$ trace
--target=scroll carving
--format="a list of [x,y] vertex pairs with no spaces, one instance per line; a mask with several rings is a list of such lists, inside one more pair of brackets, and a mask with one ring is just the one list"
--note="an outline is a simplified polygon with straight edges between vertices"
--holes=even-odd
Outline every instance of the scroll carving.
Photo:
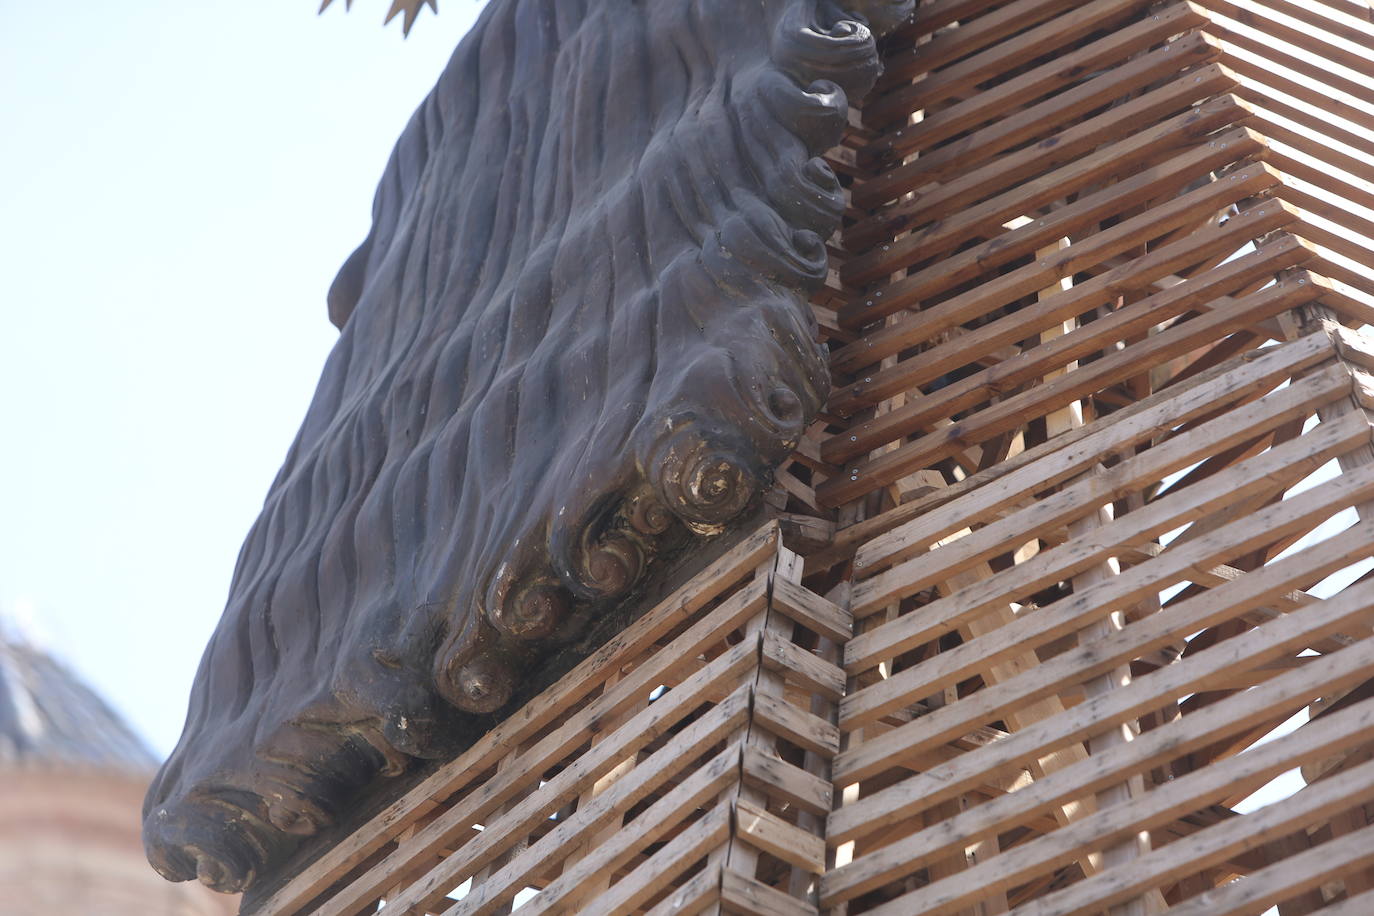
[[329,316],[342,330],[300,431],[241,552],[224,615],[200,663],[183,738],[150,789],[144,813],[149,860],[169,880],[197,879],[221,891],[244,891],[379,779],[401,774],[414,758],[449,757],[507,705],[525,670],[578,633],[591,615],[630,594],[667,542],[720,534],[751,505],[824,403],[829,381],[806,298],[827,272],[826,242],[844,208],[840,182],[820,154],[841,139],[849,98],[867,92],[880,71],[873,36],[910,16],[911,2],[800,0],[492,0],[400,138],[376,195],[371,233],[343,267],[329,294]]

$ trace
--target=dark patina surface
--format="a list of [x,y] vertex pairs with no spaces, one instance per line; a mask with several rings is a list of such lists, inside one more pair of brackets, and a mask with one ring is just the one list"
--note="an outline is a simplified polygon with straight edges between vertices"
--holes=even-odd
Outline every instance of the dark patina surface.
[[243,891],[417,760],[447,758],[493,722],[543,661],[585,638],[592,623],[633,601],[658,559],[738,525],[823,404],[829,383],[806,297],[827,271],[825,243],[844,209],[840,182],[818,155],[841,138],[849,98],[868,91],[880,69],[873,36],[910,15],[911,0],[493,0],[401,137],[375,197],[372,232],[343,267],[329,294],[329,316],[342,330],[299,434],[241,552],[224,615],[202,659],[182,740],[149,789],[144,836],[152,864],[170,880],[198,879],[222,891]]

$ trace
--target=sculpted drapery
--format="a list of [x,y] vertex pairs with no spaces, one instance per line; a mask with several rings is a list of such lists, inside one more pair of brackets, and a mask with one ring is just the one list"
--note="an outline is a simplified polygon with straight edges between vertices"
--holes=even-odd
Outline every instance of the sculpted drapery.
[[364,791],[418,759],[449,756],[509,700],[524,672],[633,590],[666,545],[719,534],[752,505],[826,399],[829,378],[806,298],[827,270],[826,243],[845,205],[839,180],[819,155],[841,138],[849,99],[868,91],[880,70],[873,36],[910,15],[910,0],[492,0],[400,138],[375,197],[372,232],[345,264],[329,293],[329,316],[342,330],[300,431],[240,554],[225,612],[200,664],[183,738],[148,793],[144,834],[151,862],[170,880],[198,879],[222,891],[245,890]]

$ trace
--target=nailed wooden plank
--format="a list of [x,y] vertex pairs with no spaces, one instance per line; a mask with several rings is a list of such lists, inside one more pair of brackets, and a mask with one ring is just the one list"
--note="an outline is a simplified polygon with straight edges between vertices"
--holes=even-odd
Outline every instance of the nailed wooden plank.
[[694,772],[619,831],[608,841],[568,868],[524,905],[530,916],[556,911],[564,902],[597,876],[612,873],[625,865],[640,851],[656,842],[673,830],[696,809],[708,803],[738,779],[742,743],[736,742]]
[[[1248,354],[1244,358],[1217,367],[1129,405],[1078,430],[1070,431],[969,477],[837,532],[831,554],[839,555],[915,521],[935,509],[991,483],[1005,479],[1008,504],[1014,504],[1042,480],[1047,485],[1056,485],[1102,456],[1122,453],[1243,396],[1249,389],[1261,394],[1275,385],[1333,356],[1331,340],[1319,332],[1284,345]],[[895,555],[906,536],[897,533],[893,542],[871,548],[869,571],[875,571],[884,564],[880,558]],[[1054,453],[1061,471],[1027,471],[1026,467]]]
[[815,916],[816,909],[807,903],[730,869],[726,869],[722,874],[721,891],[721,901],[729,907],[731,912],[745,914],[749,916]]
[[1239,78],[1214,64],[1186,74],[1135,99],[1101,113],[1052,136],[931,187],[920,189],[908,186],[894,189],[914,192],[845,230],[845,243],[849,250],[859,251],[916,226],[946,217],[961,207],[972,205],[1047,171],[1058,168],[1104,144],[1122,140],[1145,124],[1154,124],[1189,107],[1199,97],[1215,96],[1197,108],[1205,120],[1215,111],[1225,112],[1224,117],[1235,117],[1238,107],[1223,94],[1236,87]]
[[[621,726],[540,787],[540,793],[529,795],[479,834],[395,898],[397,909],[433,902],[520,840],[528,831],[582,791],[622,759],[664,733],[713,694],[731,692],[744,674],[757,666],[758,640],[746,640],[732,647]],[[453,807],[413,840],[410,848],[428,849],[443,843],[449,831],[472,822],[486,786],[475,793],[472,803]],[[352,905],[351,898],[385,877],[384,862],[375,874],[365,875],[331,901],[324,913]],[[551,764],[533,765],[538,757],[522,754],[522,771],[533,781]],[[405,846],[397,854],[413,854]],[[622,684],[639,674],[637,669]]]
[[[1351,202],[1367,209],[1374,209],[1374,182],[1343,169],[1334,161],[1335,157],[1325,150],[1307,150],[1276,139],[1266,151],[1265,158],[1279,171],[1307,182],[1326,192],[1333,205],[1313,208],[1320,215],[1334,220],[1340,218],[1342,209]],[[1361,172],[1370,172],[1366,166]]]
[[611,916],[627,916],[667,888],[672,881],[703,858],[709,851],[723,843],[729,838],[732,812],[727,805],[718,805],[651,856],[630,874],[586,905],[583,911]]
[[[341,841],[258,906],[257,916],[285,916],[296,911],[433,808],[434,801],[451,797],[492,766],[496,760],[549,725],[602,684],[606,676],[639,655],[737,582],[774,550],[779,539],[776,523],[770,522],[753,533],[593,653],[559,681],[479,739],[474,746],[437,771],[358,830]],[[595,712],[580,712],[577,719],[584,724],[599,715],[613,714],[603,702]],[[760,589],[754,600],[761,602],[764,596]]]
[[780,698],[755,696],[755,716],[758,723],[775,734],[806,750],[811,751],[827,759],[834,757],[839,750],[840,736],[838,728],[833,724],[793,705]]
[[920,4],[914,14],[911,22],[902,27],[893,38],[911,40],[935,31],[943,27],[967,18],[976,17],[997,6],[1000,0],[932,0],[932,2]]
[[[997,318],[948,342],[924,349],[920,354],[880,370],[835,394],[835,409],[846,413],[892,391],[909,391],[973,362],[973,356],[1013,344],[1101,303],[1144,288],[1156,280],[1231,253],[1251,240],[1299,220],[1298,210],[1280,201],[1269,200],[1218,226],[1210,227],[1158,248],[1010,314]],[[1154,294],[1151,304],[1176,310],[1159,318],[1160,323],[1196,306],[1191,304],[1234,292],[1273,258],[1270,275],[1310,256],[1295,238],[1248,256],[1243,263],[1232,262]],[[899,350],[921,341],[904,340],[924,326],[943,323],[943,304],[896,326],[911,325],[906,334],[891,334],[871,341],[875,352],[885,351],[902,340]],[[910,425],[915,402],[903,412],[902,421],[864,423],[865,441],[871,441],[875,430]],[[1000,367],[1015,360],[1015,356],[983,371],[1002,377],[1013,370]],[[822,450],[834,457],[851,454],[857,443],[852,441],[843,451],[828,446]],[[1139,315],[1139,307],[1127,307],[1118,322],[1127,322]],[[1104,333],[1090,328],[1085,333]]]
[[768,632],[763,636],[762,659],[764,666],[780,673],[788,680],[797,683],[805,689],[837,702],[844,696],[846,679],[844,671],[772,632]]
[[1322,916],[1365,916],[1374,911],[1374,892],[1365,892],[1338,902],[1334,902],[1321,909]]
[[[1074,596],[1019,619],[984,642],[964,644],[848,696],[841,705],[841,720],[848,727],[888,713],[965,678],[985,665],[1018,651],[1040,647],[1082,626],[1093,617],[1124,609],[1178,581],[1186,581],[1193,566],[1209,568],[1228,556],[1244,555],[1247,546],[1269,542],[1287,532],[1301,533],[1330,510],[1317,507],[1306,513],[1296,508],[1281,513],[1273,505],[1253,519],[1241,519],[1105,581],[1075,591]],[[1170,644],[1178,638],[1232,618],[1241,612],[1222,603],[1222,595],[1241,593],[1267,580],[1257,574],[1232,581],[1209,593],[1204,620],[1190,630],[1185,628],[1138,647],[1141,654]],[[1313,471],[1332,458],[1370,440],[1368,421],[1353,416],[1346,425],[1353,431],[1340,446],[1305,459],[1304,469]],[[1341,541],[1330,563],[1336,563],[1321,575],[1337,571],[1357,559],[1366,545]],[[1164,625],[1180,608],[1155,613],[1145,631]],[[1280,526],[1270,532],[1256,531],[1254,526],[1261,517]],[[1303,583],[1304,571],[1283,586],[1285,591]],[[1094,663],[1105,660],[1105,651],[1089,653]],[[1127,652],[1131,649],[1115,639],[1113,645]],[[1232,470],[1249,472],[1243,464]]]
[[1168,845],[1141,859],[1130,868],[1106,873],[1027,904],[1024,908],[1024,916],[1041,916],[1088,913],[1145,887],[1156,886],[1182,874],[1190,874],[1226,859],[1239,852],[1292,832],[1374,797],[1374,760],[1344,774],[1342,779],[1321,781],[1290,797],[1245,816],[1214,825]]
[[[1358,678],[1361,665],[1372,656],[1368,645],[1344,658],[1337,652],[1338,666],[1314,678],[1298,671],[1272,679],[1249,693],[1235,695],[1197,713],[1176,728],[1143,734],[1134,742],[1114,748],[1051,775],[1015,793],[1008,794],[961,813],[934,828],[923,830],[825,875],[821,894],[826,901],[850,899],[916,870],[950,848],[1022,823],[1037,814],[1132,774],[1165,763],[1228,734],[1271,719],[1273,708],[1293,709],[1324,687]],[[1364,708],[1336,724],[1305,730],[1304,739],[1311,749],[1329,749],[1353,746],[1362,729],[1374,729],[1370,722],[1374,707]],[[832,844],[863,833],[851,829],[829,835]],[[845,808],[831,816],[834,825]]]
[[1207,20],[1200,10],[1185,2],[1168,8],[1143,21],[1117,31],[1084,47],[1063,55],[1051,62],[1026,72],[1011,80],[942,111],[917,125],[886,134],[869,146],[870,153],[893,161],[994,119],[1002,112],[1074,83],[1078,75],[1116,63],[1184,31],[1205,24]]
[[[1106,25],[1117,22],[1148,4],[1139,0],[1097,0],[1078,5],[1040,25],[1030,28],[1015,41],[1000,42],[985,50],[936,71],[928,72],[924,78],[880,96],[866,100],[863,108],[865,124],[878,130],[905,119],[913,112],[951,99],[958,100],[979,85],[1043,56],[1047,48],[1070,48],[1078,41]],[[957,38],[962,29],[954,31],[951,37]],[[1023,28],[1033,24],[1025,21]]]
[[[1070,710],[1071,718],[1044,721],[975,752],[981,759],[966,758],[954,765],[943,765],[903,784],[912,796],[935,802],[967,788],[974,772],[985,777],[1028,758],[1042,749],[1080,740],[1093,732],[1159,707],[1162,702],[1190,693],[1223,670],[1239,665],[1251,667],[1290,651],[1300,651],[1313,638],[1336,633],[1360,620],[1360,600],[1369,601],[1374,594],[1372,583],[1349,588],[1320,605],[1298,611],[1176,663],[1135,679],[1126,689],[1094,698]],[[922,727],[919,718],[838,756],[834,761],[832,782],[843,786],[891,768],[916,749],[915,734]],[[1205,658],[1200,664],[1191,659]]]
[[853,633],[852,614],[790,579],[779,578],[773,582],[772,606],[790,619],[819,635],[841,644],[846,643]]
[[1354,41],[1336,34],[1326,27],[1334,21],[1318,15],[1293,16],[1303,8],[1284,0],[1194,0],[1200,6],[1221,14],[1246,28],[1262,34],[1272,47],[1277,43],[1285,44],[1304,53],[1309,59],[1320,63],[1329,71],[1336,67],[1362,77],[1374,76],[1374,65],[1370,61],[1368,43],[1374,40],[1367,25],[1361,30],[1355,21],[1347,20],[1348,25],[1359,30],[1360,38]]
[[[850,257],[840,269],[845,284],[865,285],[910,264],[924,252],[938,252],[975,238],[986,238],[1000,234],[1003,224],[1017,216],[1033,213],[1050,202],[1079,193],[1110,176],[1118,176],[1145,166],[1167,153],[1196,148],[1200,139],[1243,118],[1245,110],[1232,95],[1215,98],[1209,106],[1192,109],[1161,123],[1148,125],[1134,134],[1079,158],[1047,173],[1026,180],[985,201],[964,208],[868,252]],[[1210,158],[1232,163],[1245,155],[1259,152],[1260,144],[1245,145],[1248,135],[1241,133],[1202,149],[1210,151]],[[918,203],[911,219],[924,221]],[[1222,148],[1222,141],[1235,145]]]
[[[1361,555],[1362,543],[1338,540],[1315,546],[1210,592],[1169,608],[1125,628],[1100,645],[1076,648],[1017,677],[929,713],[907,733],[902,753],[920,753],[925,747],[938,746],[1012,709],[1126,661],[1145,653],[1180,635],[1195,632],[1267,600],[1274,593],[1311,574],[1318,577],[1347,566]],[[883,790],[833,813],[828,831],[831,842],[845,842],[913,815],[911,798],[899,790]],[[1305,685],[1314,691],[1319,676],[1310,672],[1298,673],[1283,684]],[[1164,729],[1154,740],[1163,740],[1168,751],[1182,735]],[[1366,522],[1362,528],[1351,532],[1351,539],[1374,534]],[[1261,706],[1256,714],[1273,715]],[[1320,614],[1320,610],[1310,610],[1307,615]]]
[[[1225,182],[1212,182],[1132,216],[1119,225],[1092,234],[1054,255],[985,282],[979,287],[909,317],[891,331],[872,330],[840,350],[840,365],[859,368],[875,360],[870,351],[882,349],[890,353],[930,338],[939,331],[954,326],[1139,245],[1144,240],[1199,221],[1228,206],[1280,183],[1279,173],[1263,165],[1253,163],[1230,174]],[[857,327],[895,313],[934,294],[987,276],[988,270],[1033,253],[1054,239],[1086,233],[1105,219],[1121,215],[1159,196],[1166,196],[1188,181],[1206,177],[1209,171],[1259,155],[1263,139],[1243,129],[1227,133],[1226,148],[1204,148],[1177,157],[1063,207],[1035,221],[920,270],[861,300],[847,314]]]
[[[1017,0],[987,11],[976,19],[934,36],[930,40],[903,50],[894,50],[885,55],[884,70],[874,91],[878,94],[921,74],[933,71],[1010,36],[1076,5],[1079,0]],[[929,7],[929,3],[919,6],[918,19]],[[865,119],[869,112],[865,106]]]
[[[1177,904],[1169,910],[1169,916],[1240,916],[1257,912],[1357,870],[1374,864],[1374,827],[1366,827],[1333,841],[1324,843],[1245,876],[1244,880],[1231,882]],[[1366,904],[1374,908],[1374,895],[1370,895]]]
[[1321,31],[1365,47],[1374,45],[1374,23],[1370,22],[1371,9],[1368,3],[1347,3],[1344,11],[1335,4],[1318,0],[1303,0],[1299,3],[1292,0],[1261,0],[1264,6],[1269,7],[1303,24],[1316,27]]
[[1184,69],[1217,57],[1221,50],[1202,33],[1190,32],[1155,50],[1100,73],[1039,103],[1009,114],[972,133],[855,184],[852,192],[855,205],[868,209],[901,196],[903,188],[914,188],[931,182],[946,180],[989,161],[995,155],[1029,140],[1047,137],[1097,108],[1166,79]]
[[[604,827],[616,815],[623,815],[730,733],[737,730],[745,723],[751,703],[751,692],[747,684],[674,736],[671,745],[640,761],[610,787],[534,843],[494,874],[475,886],[461,902],[447,911],[445,916],[482,916],[496,912],[559,857],[560,850],[565,854],[588,835]],[[694,773],[689,778],[715,785],[738,758],[738,752],[727,751],[705,766],[703,772],[715,775],[702,777]],[[701,801],[701,792],[696,792],[696,800]]]
[[706,867],[680,886],[676,888],[658,904],[648,911],[647,916],[686,916],[696,913],[720,900],[721,866],[708,864]]
[[[1089,478],[929,553],[921,554],[882,574],[854,585],[851,608],[859,618],[899,598],[914,594],[950,573],[1004,551],[1010,537],[1031,536],[1036,532],[1056,527],[1106,501],[1122,497],[1145,484],[1154,482],[1219,450],[1244,441],[1288,421],[1304,418],[1321,405],[1344,395],[1349,391],[1348,373],[1335,365],[1268,396],[1243,406],[1166,443],[1123,461],[1107,476]],[[1232,497],[1223,492],[1188,492],[1190,488],[1120,518],[1093,536],[1102,548],[1148,539],[1190,513],[1208,511]],[[1252,459],[1255,467],[1278,468],[1281,461],[1301,462],[1302,449],[1318,445],[1315,439],[1299,448],[1282,447],[1275,456]],[[1037,569],[1061,563],[1044,553],[1008,573],[1021,582],[1039,581]],[[943,611],[923,609],[903,617],[934,620]],[[908,629],[913,638],[921,625],[915,620],[890,624]],[[1322,440],[1321,447],[1344,447],[1345,438]],[[1246,480],[1232,469],[1227,478],[1244,487]],[[1358,431],[1341,430],[1341,437],[1358,436]],[[866,633],[860,647],[877,637]],[[939,511],[950,514],[956,510],[948,504]],[[1068,569],[1058,569],[1054,575],[1071,574]]]
[[[1335,112],[1324,110],[1275,88],[1263,84],[1218,64],[1226,72],[1236,80],[1237,84],[1233,92],[1254,108],[1259,132],[1268,134],[1279,128],[1277,139],[1284,139],[1284,135],[1308,138],[1310,144],[1322,147],[1329,151],[1333,149],[1343,150],[1340,160],[1345,163],[1348,152],[1360,163],[1367,163],[1367,157],[1374,156],[1374,139],[1368,131],[1338,116]],[[1347,162],[1347,169],[1355,174],[1365,174],[1358,164],[1352,169]]]
[[836,506],[887,484],[990,436],[1018,427],[1040,411],[1052,409],[1138,373],[1141,366],[1156,365],[1221,339],[1229,334],[1320,297],[1325,285],[1318,277],[1303,272],[1237,301],[1230,308],[1214,310],[1203,316],[1175,325],[1127,350],[1117,351],[1052,383],[1006,399],[960,423],[904,445],[873,460],[850,468],[850,474],[824,482],[816,491],[823,504]]
[[[1308,248],[1292,239],[1280,239],[1275,254],[1251,253],[1200,277],[1145,298],[1041,346],[1033,347],[995,366],[965,377],[929,396],[912,400],[910,407],[901,409],[901,420],[892,424],[874,422],[861,424],[849,435],[858,442],[890,441],[931,421],[929,417],[962,411],[1036,377],[1035,373],[1108,348],[1134,334],[1143,335],[1154,319],[1166,320],[1213,301],[1212,295],[1228,289],[1237,291],[1281,265],[1300,264],[1309,258]],[[930,543],[979,517],[926,538],[926,531],[938,529],[932,518],[921,525],[909,525],[900,532],[858,549],[855,564],[862,576],[912,554],[914,548],[903,549],[899,541]]]
[[[1120,341],[1149,332],[1157,315],[1160,324],[1195,310],[1231,307],[1230,292],[1239,292],[1285,268],[1302,265],[1310,268],[1316,257],[1311,247],[1296,237],[1284,235],[1263,250],[1245,255],[1197,278],[1169,287],[1040,346],[1031,347],[988,368],[974,371],[927,395],[911,397],[906,405],[885,415],[850,427],[848,435],[837,436],[834,452],[852,458],[862,453],[853,449],[866,443],[869,449],[936,426],[940,418],[951,416],[1013,391],[1038,377],[1041,372],[1112,348]],[[1000,321],[989,324],[990,333],[1001,333]]]
[[[1085,848],[1092,848],[1129,833],[1160,826],[1203,807],[1235,790],[1254,790],[1281,773],[1319,756],[1301,729],[1232,758],[1204,767],[1156,788],[1131,804],[1112,807],[994,858],[965,873],[928,886],[870,911],[881,916],[916,913],[926,916],[946,916],[992,890],[1006,888],[1075,858]],[[1218,849],[1208,847],[1199,860],[1182,859],[1178,847],[1197,851],[1199,840],[1210,839],[1217,847],[1249,848],[1261,837],[1276,837],[1279,824],[1290,829],[1374,796],[1374,764],[1352,770],[1349,783],[1336,790],[1326,784],[1344,783],[1346,778],[1319,783],[1269,808],[1214,826],[1115,869],[1105,870],[1067,893],[1050,895],[1029,905],[1032,912],[1058,898],[1088,901],[1080,889],[1090,881],[1096,885],[1093,911],[1160,885],[1161,880],[1217,860]],[[1374,735],[1374,706],[1373,702],[1345,724],[1354,730],[1354,740],[1339,734],[1327,747],[1353,744]],[[1084,912],[1059,905],[1053,912]]]
[[1262,42],[1214,24],[1208,27],[1212,40],[1221,53],[1220,60],[1225,66],[1245,79],[1267,89],[1276,89],[1302,102],[1330,112],[1335,117],[1365,131],[1374,127],[1374,114],[1363,100],[1325,83],[1320,69],[1310,67],[1306,61],[1273,49]]
[[825,841],[743,799],[735,801],[735,818],[738,837],[760,850],[813,874],[822,874],[825,870]]
[[769,797],[821,816],[827,815],[831,811],[832,787],[828,781],[789,763],[758,748],[750,746],[745,752],[742,767],[744,780],[763,791]]

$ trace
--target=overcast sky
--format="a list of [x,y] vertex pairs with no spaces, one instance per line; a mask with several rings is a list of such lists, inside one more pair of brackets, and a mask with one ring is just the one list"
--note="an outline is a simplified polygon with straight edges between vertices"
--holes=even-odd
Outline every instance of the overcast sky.
[[367,231],[372,195],[394,140],[480,9],[477,0],[444,0],[439,17],[425,10],[407,40],[398,20],[383,28],[387,0],[358,0],[347,14],[342,0],[318,17],[316,0],[237,0],[226,2],[70,0],[62,5],[0,0],[0,389],[4,404],[0,459],[0,615],[44,641],[124,713],[160,756],[170,751],[180,732],[194,667],[222,609],[237,552],[300,421],[336,332],[326,318],[324,296],[335,271]]

